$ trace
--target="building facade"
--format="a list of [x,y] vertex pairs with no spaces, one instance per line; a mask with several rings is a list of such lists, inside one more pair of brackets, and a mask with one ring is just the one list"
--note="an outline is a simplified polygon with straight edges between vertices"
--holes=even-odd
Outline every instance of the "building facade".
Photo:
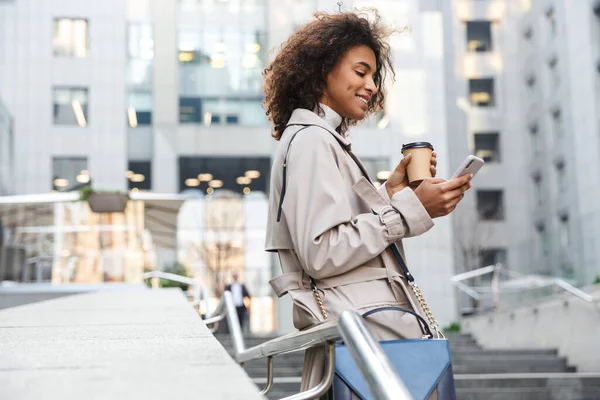
[[600,174],[600,35],[600,2],[592,0],[576,2],[543,0],[532,2],[518,23],[521,60],[520,77],[522,98],[527,102],[523,103],[521,130],[529,143],[529,169],[528,174],[531,202],[530,206],[534,231],[530,249],[535,249],[535,257],[530,261],[537,271],[571,279],[580,284],[589,284],[600,276],[600,243],[597,236],[600,231],[600,204],[595,200],[598,195],[596,183]]
[[[316,10],[336,11],[336,2],[317,0],[167,0],[108,0],[101,2],[40,0],[0,2],[0,93],[13,117],[13,186],[8,192],[27,194],[69,190],[91,181],[95,189],[136,190],[197,195],[200,204],[224,189],[248,201],[239,209],[252,238],[243,240],[245,266],[263,272],[248,277],[255,293],[270,294],[266,281],[279,270],[276,261],[259,253],[271,158],[277,145],[261,107],[262,72],[281,43]],[[410,28],[392,39],[396,72],[386,111],[352,130],[353,150],[363,159],[376,183],[398,164],[403,142],[430,140],[438,153],[438,175],[447,179],[467,154],[478,154],[487,162],[455,216],[439,219],[428,234],[406,241],[408,260],[442,326],[457,319],[458,309],[449,281],[452,274],[499,262],[516,271],[550,274],[588,282],[595,276],[600,255],[595,237],[599,221],[593,182],[600,167],[598,161],[599,25],[593,2],[485,0],[422,1],[412,0],[344,1],[344,8],[368,6],[378,8],[384,19],[399,29]],[[206,223],[190,223],[203,212],[190,205],[179,223],[189,230],[206,229]],[[189,249],[180,249],[179,258],[203,268]],[[280,327],[290,327],[286,313],[281,313]],[[195,241],[182,231],[182,243]],[[1,146],[0,163],[9,160]]]
[[465,153],[477,154],[486,160],[486,165],[474,182],[474,187],[454,216],[456,265],[464,271],[499,263],[514,271],[562,277],[578,284],[589,284],[600,274],[597,235],[599,224],[594,181],[598,175],[598,97],[600,93],[598,79],[600,5],[596,1],[571,2],[558,0],[524,1],[487,0],[481,1],[457,0],[443,3],[447,34],[447,57],[455,60],[447,64],[446,75],[449,82],[456,76],[455,86],[449,85],[446,94],[448,107],[458,106],[457,113],[449,112],[452,164],[458,164]]
[[14,146],[13,123],[12,117],[8,110],[0,100],[0,195],[8,195],[14,193],[14,179],[13,175],[14,169]]

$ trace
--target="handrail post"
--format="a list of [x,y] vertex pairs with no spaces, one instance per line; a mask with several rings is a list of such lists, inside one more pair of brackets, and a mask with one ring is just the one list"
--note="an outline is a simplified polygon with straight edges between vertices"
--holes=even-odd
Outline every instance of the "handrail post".
[[207,288],[203,285],[201,291],[202,289],[202,300],[204,301],[205,309],[205,318],[209,318],[213,315],[212,314],[210,310],[209,297]]
[[245,349],[245,348],[242,330],[238,319],[237,312],[236,308],[233,301],[232,295],[230,291],[225,291],[223,295],[225,303],[226,311],[226,315],[228,326],[233,343],[235,352],[236,362],[238,357]]
[[406,387],[400,379],[391,363],[378,343],[371,335],[366,325],[359,315],[351,311],[344,311],[338,320],[338,324],[341,335],[351,354],[354,360],[359,367],[374,397],[379,400],[414,400]]

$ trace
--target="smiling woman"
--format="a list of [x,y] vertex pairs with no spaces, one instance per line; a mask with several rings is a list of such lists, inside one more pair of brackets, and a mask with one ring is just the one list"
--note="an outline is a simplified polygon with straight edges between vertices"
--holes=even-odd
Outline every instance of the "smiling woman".
[[[279,297],[289,293],[293,303],[293,320],[296,328],[305,329],[329,319],[336,319],[345,309],[371,316],[365,320],[377,340],[393,340],[405,338],[422,338],[426,333],[421,322],[427,317],[434,332],[436,325],[429,307],[420,303],[422,296],[408,287],[415,288],[410,273],[404,273],[402,239],[423,234],[433,226],[432,218],[445,215],[452,211],[470,185],[467,177],[447,182],[440,179],[425,180],[413,190],[409,187],[406,170],[412,156],[404,157],[392,172],[381,168],[376,175],[384,182],[376,187],[369,176],[369,169],[352,151],[347,131],[350,126],[383,109],[386,96],[386,76],[394,75],[387,38],[391,30],[382,24],[377,13],[371,15],[358,12],[318,13],[315,20],[302,27],[284,43],[280,52],[265,71],[264,106],[273,126],[272,136],[280,142],[272,164],[266,250],[278,253],[283,273],[269,282]],[[306,351],[302,382],[303,391],[315,386],[324,374],[325,348],[311,348]],[[433,152],[430,161],[431,175],[435,177],[437,158]],[[338,389],[335,382],[333,398],[339,400]]]
[[393,79],[394,73],[391,61],[391,48],[385,40],[394,31],[379,21],[379,16],[375,13],[373,22],[369,22],[367,14],[348,13],[330,14],[317,12],[315,20],[303,26],[284,43],[279,54],[265,71],[264,104],[268,116],[274,125],[273,135],[276,139],[280,138],[294,109],[299,108],[313,110],[323,104],[340,108],[333,108],[343,117],[338,131],[342,134],[346,132],[349,126],[371,114],[382,111],[386,93],[383,83],[389,73]]

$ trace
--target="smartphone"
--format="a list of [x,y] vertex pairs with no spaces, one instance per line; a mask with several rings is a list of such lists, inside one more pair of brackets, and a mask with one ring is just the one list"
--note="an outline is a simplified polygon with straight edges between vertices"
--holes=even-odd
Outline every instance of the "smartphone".
[[477,173],[484,164],[484,160],[480,158],[473,155],[468,155],[457,170],[450,179],[454,179],[467,174],[473,174],[473,177]]

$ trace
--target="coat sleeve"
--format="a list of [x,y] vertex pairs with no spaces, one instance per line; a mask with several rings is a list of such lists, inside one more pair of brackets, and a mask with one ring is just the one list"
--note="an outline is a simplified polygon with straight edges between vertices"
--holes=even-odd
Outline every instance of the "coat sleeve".
[[349,183],[345,182],[338,166],[338,161],[345,162],[349,161],[336,159],[336,146],[340,146],[328,132],[318,127],[311,127],[299,133],[290,147],[287,160],[287,190],[282,206],[283,212],[295,250],[303,266],[309,275],[316,279],[320,279],[341,274],[353,269],[371,260],[383,252],[388,245],[410,234],[415,235],[421,234],[430,229],[433,224],[428,216],[424,223],[419,211],[426,213],[411,189],[406,189],[394,195],[391,202],[393,208],[388,207],[382,216],[371,213],[352,215]]

